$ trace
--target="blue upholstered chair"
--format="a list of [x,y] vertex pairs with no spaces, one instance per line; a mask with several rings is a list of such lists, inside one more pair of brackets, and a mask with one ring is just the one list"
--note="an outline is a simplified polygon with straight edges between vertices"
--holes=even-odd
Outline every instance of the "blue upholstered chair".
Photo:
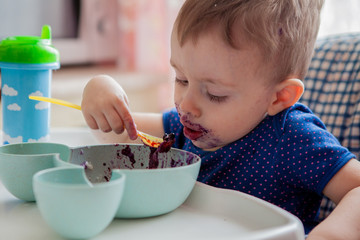
[[[310,66],[307,77],[304,81],[305,87],[305,91],[300,101],[309,107],[326,125],[329,131],[339,140],[342,145],[346,147],[360,159],[360,33],[353,33],[351,34],[342,34],[319,39],[316,46],[315,53]],[[324,219],[332,210],[336,206],[328,199],[324,197],[319,214],[319,220]]]

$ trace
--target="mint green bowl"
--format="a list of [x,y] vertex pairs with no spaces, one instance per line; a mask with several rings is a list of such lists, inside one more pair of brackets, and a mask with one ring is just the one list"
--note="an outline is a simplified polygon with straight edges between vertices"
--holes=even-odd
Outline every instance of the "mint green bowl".
[[117,172],[123,173],[126,177],[124,196],[116,215],[117,218],[139,218],[150,217],[164,214],[173,211],[185,201],[191,192],[194,186],[199,173],[201,160],[199,156],[189,152],[173,148],[168,152],[160,153],[156,153],[154,148],[150,148],[142,144],[105,144],[73,148],[71,157],[68,161],[73,164],[81,165],[86,162],[92,165],[94,169],[86,169],[85,172],[90,181],[95,181],[99,178],[98,171],[102,176],[104,172],[106,178]]
[[103,231],[112,221],[116,213],[122,198],[125,181],[125,176],[119,172],[114,172],[110,181],[102,183],[91,184],[86,177],[83,169],[71,167],[60,167],[40,171],[33,176],[33,184],[37,205],[42,216],[50,227],[56,232],[65,238],[80,239],[91,238]]
[[13,144],[5,145],[0,147],[0,179],[4,186],[11,194],[20,199],[26,201],[35,201],[33,190],[32,181],[33,175],[37,172],[44,169],[55,167],[59,161],[58,158],[67,159],[70,157],[71,151],[66,145],[50,143],[20,143],[18,144]]

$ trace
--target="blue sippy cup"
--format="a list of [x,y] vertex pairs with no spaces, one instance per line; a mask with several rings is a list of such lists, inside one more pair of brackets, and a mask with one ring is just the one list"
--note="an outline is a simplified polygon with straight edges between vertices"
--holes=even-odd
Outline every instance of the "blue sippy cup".
[[43,142],[49,140],[50,117],[50,104],[29,99],[30,95],[50,97],[51,89],[52,70],[60,68],[59,59],[59,53],[51,44],[51,27],[45,24],[42,29],[41,37],[27,36],[22,36],[10,37],[3,39],[0,43],[1,92],[2,118],[2,138],[3,144],[26,142]]

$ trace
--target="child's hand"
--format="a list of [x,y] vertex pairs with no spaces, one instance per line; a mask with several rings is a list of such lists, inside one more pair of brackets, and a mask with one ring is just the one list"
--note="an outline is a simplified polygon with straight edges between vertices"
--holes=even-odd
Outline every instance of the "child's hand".
[[95,129],[100,129],[104,132],[108,132],[113,131],[118,134],[123,133],[125,129],[126,129],[131,140],[135,140],[137,137],[137,130],[132,116],[129,109],[128,99],[124,91],[116,81],[110,77],[105,75],[99,75],[90,80],[84,89],[81,107],[85,120],[90,128]]

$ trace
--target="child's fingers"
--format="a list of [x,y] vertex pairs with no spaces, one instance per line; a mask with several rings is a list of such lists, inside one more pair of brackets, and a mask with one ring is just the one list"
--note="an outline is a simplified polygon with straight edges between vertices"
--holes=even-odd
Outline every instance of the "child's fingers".
[[127,130],[129,137],[131,140],[135,140],[137,137],[137,132],[134,120],[127,105],[122,102],[124,104],[119,104],[115,105],[116,110],[122,120],[122,122],[125,126],[126,131]]
[[93,118],[97,119],[96,120],[98,126],[100,130],[106,133],[111,131],[112,130],[110,125],[107,120],[105,115],[104,114],[100,114]]
[[87,124],[90,128],[96,130],[94,129],[99,129],[99,128],[96,121],[91,115],[87,114],[83,114],[84,116],[84,118]]
[[105,114],[107,118],[107,120],[111,128],[115,133],[119,134],[123,133],[125,128],[124,127],[124,123],[123,121],[117,112],[115,108],[113,108],[109,113]]
[[124,121],[125,127],[131,140],[133,140],[137,139],[137,131],[135,123],[131,115],[126,115],[123,117]]

